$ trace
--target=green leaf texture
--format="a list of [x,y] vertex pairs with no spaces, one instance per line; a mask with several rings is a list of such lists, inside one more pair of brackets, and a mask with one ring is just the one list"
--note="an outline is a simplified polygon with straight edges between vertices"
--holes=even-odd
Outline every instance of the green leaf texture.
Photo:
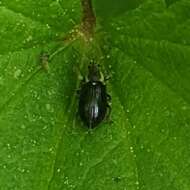
[[190,0],[174,0],[166,1],[162,0],[124,1],[120,0],[120,4],[116,5],[114,0],[102,2],[98,0],[93,1],[98,23],[101,27],[101,31],[96,34],[97,38],[104,36],[102,40],[96,40],[96,46],[103,48],[103,64],[109,73],[111,67],[112,78],[107,85],[109,93],[112,97],[112,124],[104,122],[90,133],[81,122],[77,115],[77,85],[79,80],[73,71],[76,66],[82,64],[84,48],[80,41],[68,46],[64,51],[55,56],[49,66],[49,73],[40,68],[40,54],[44,51],[50,52],[56,48],[55,40],[67,33],[76,25],[80,23],[81,15],[81,6],[79,0],[62,0],[58,1],[48,0],[0,0],[0,7],[0,189],[5,190],[158,190],[190,190],[190,184],[190,87]]

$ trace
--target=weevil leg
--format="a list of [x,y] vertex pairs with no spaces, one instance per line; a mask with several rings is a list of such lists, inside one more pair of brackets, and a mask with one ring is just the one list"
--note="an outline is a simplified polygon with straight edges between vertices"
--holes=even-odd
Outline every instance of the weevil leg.
[[107,105],[108,110],[107,115],[107,116],[105,117],[110,118],[111,113],[111,109],[112,110],[110,105]]
[[92,130],[93,126],[92,128],[92,122],[90,122],[88,128],[89,126],[89,131]]
[[79,69],[75,66],[74,65],[73,70],[77,75],[78,81],[81,81],[77,83],[77,88],[76,93],[79,97],[80,91],[80,87],[83,86],[81,85],[85,83],[85,79],[82,75]]
[[111,103],[110,104],[111,100],[111,97],[108,93],[107,95],[107,99],[108,103],[107,106],[108,110],[107,114],[106,119],[108,122],[112,122],[111,118],[110,120],[111,116],[110,118],[111,113],[111,109],[112,110],[110,105]]
[[80,89],[77,89],[76,92],[77,96],[81,95],[80,94]]
[[111,97],[108,93],[107,95],[107,101],[110,102],[111,101]]
[[100,81],[104,83],[104,84],[109,80],[113,77],[110,75],[109,75],[105,77],[104,78],[104,73],[102,72],[100,72]]
[[105,81],[103,72],[100,71],[100,81],[104,83],[104,81]]
[[107,105],[108,110],[106,116],[105,120],[107,123],[111,123],[112,125],[113,122],[111,118],[111,110],[112,110],[110,105]]
[[91,120],[88,126],[88,134],[93,134],[93,127],[94,129],[93,124]]
[[104,80],[107,81],[108,81],[113,77],[109,74],[110,75],[106,76]]
[[84,81],[85,80],[81,73],[81,72],[77,66],[74,66],[73,68],[73,72],[77,74],[77,79],[80,81]]
[[74,116],[75,116],[73,119],[73,126],[76,126],[76,122],[80,121],[79,111],[77,109]]
[[81,89],[79,88],[85,83],[85,79],[82,75],[79,69],[77,68],[79,67],[74,66],[73,69],[74,72],[77,73],[77,77],[79,82],[77,82],[77,83],[76,87],[77,85],[76,95],[79,96],[80,94]]

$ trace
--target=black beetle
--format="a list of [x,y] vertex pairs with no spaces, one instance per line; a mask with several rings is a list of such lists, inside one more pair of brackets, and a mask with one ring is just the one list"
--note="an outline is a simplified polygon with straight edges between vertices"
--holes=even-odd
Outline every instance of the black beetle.
[[82,85],[81,83],[81,88],[79,92],[79,113],[80,117],[84,123],[89,129],[94,128],[100,123],[104,120],[105,117],[110,115],[111,109],[108,103],[108,101],[112,98],[107,94],[106,90],[106,86],[103,82],[103,76],[102,78],[101,73],[99,70],[99,66],[93,62],[88,67],[88,74],[87,81],[83,81]]

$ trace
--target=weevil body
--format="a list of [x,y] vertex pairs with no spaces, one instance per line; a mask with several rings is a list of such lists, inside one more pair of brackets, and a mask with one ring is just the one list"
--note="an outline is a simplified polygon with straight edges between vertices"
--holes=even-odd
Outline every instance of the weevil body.
[[100,74],[98,66],[94,63],[93,63],[89,65],[89,68],[88,81],[82,84],[81,86],[79,102],[79,114],[82,120],[87,126],[89,128],[93,128],[95,127],[103,121],[107,114],[109,114],[110,110],[108,103],[109,96],[106,91],[106,86],[101,80],[101,74]]

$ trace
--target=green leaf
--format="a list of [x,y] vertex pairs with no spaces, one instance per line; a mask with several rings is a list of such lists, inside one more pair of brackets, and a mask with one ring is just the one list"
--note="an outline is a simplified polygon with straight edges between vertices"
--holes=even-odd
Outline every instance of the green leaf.
[[94,4],[96,9],[95,10],[97,13],[97,17],[102,17],[103,20],[105,20],[105,22],[109,22],[107,20],[123,13],[130,10],[137,8],[144,0],[116,0],[118,1],[110,0],[103,0],[105,1],[99,0],[94,0]]
[[178,1],[180,0],[165,0],[167,6],[169,6]]
[[136,160],[138,175],[139,189],[189,189],[190,185],[189,180],[190,175],[189,160],[190,151],[188,146],[189,142],[190,128],[190,101],[189,97],[190,89],[189,85],[190,77],[189,73],[190,69],[190,54],[189,39],[190,35],[189,24],[189,19],[190,1],[180,1],[174,4],[168,9],[166,7],[163,1],[149,1],[140,8],[121,16],[120,18],[115,19],[111,22],[109,30],[112,34],[110,40],[112,45],[110,57],[110,60],[115,60],[112,65],[114,72],[113,85],[122,104],[126,113],[126,116],[131,124],[130,129]]
[[[106,32],[104,36],[97,32],[95,43],[86,46],[82,41],[78,40],[67,46],[63,43],[65,50],[56,55],[49,64],[49,72],[45,72],[40,65],[40,56],[42,51],[52,52],[61,46],[55,41],[69,32],[81,19],[81,12],[80,1],[74,0],[67,1],[39,0],[37,3],[31,0],[2,0],[0,8],[0,127],[0,189],[7,190],[15,189],[22,190],[70,189],[83,190],[111,189],[116,190],[133,190],[137,189],[146,190],[190,190],[190,184],[190,159],[189,139],[190,133],[190,84],[190,30],[189,26],[190,12],[190,2],[186,0],[173,1],[169,6],[164,0],[156,0],[138,1],[142,3],[133,4],[131,9],[122,8],[133,1],[127,1],[117,5],[106,3],[106,8],[102,6],[103,2],[95,1],[96,15],[99,21],[108,15],[109,19],[102,23],[102,32]],[[103,58],[101,64],[109,71],[111,67],[113,78],[107,83],[108,91],[112,98],[112,116],[113,124],[103,123],[89,133],[77,116],[77,97],[76,92],[79,80],[73,71],[76,66],[85,67],[88,60],[92,54],[101,57],[100,46],[102,50]],[[109,12],[107,7],[116,7]]]

